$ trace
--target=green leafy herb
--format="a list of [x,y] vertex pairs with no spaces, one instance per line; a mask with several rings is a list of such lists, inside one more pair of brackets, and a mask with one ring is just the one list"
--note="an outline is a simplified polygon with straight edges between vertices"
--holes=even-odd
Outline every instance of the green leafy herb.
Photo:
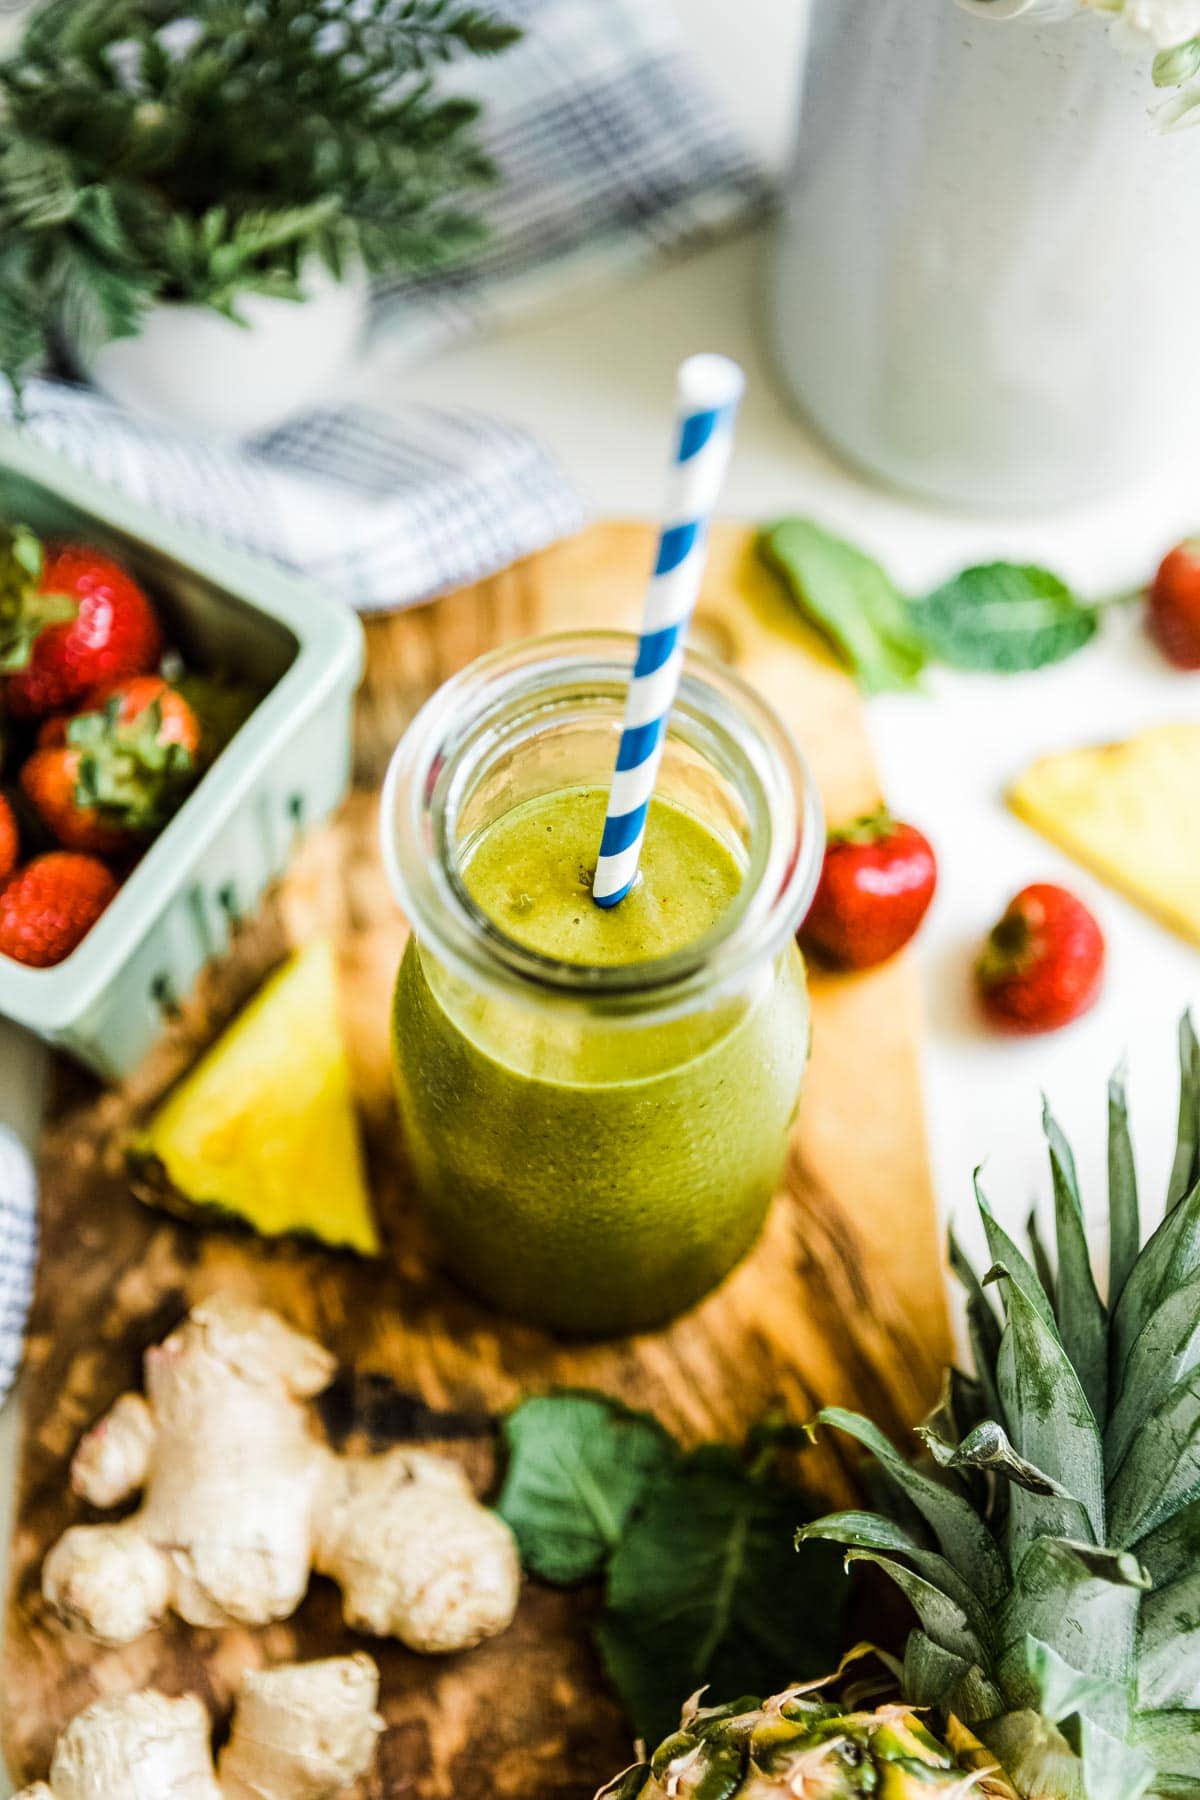
[[571,1585],[599,1574],[619,1542],[630,1516],[650,1483],[667,1470],[680,1454],[672,1439],[653,1418],[626,1409],[600,1395],[567,1393],[526,1400],[505,1422],[504,1433],[509,1456],[508,1471],[497,1506],[517,1538],[527,1570],[557,1585]]
[[638,1733],[653,1741],[675,1728],[683,1699],[710,1683],[717,1694],[773,1692],[786,1683],[827,1673],[838,1661],[846,1584],[840,1557],[815,1544],[793,1547],[794,1530],[805,1507],[794,1485],[750,1473],[735,1451],[711,1444],[691,1454],[653,1486],[614,1555],[609,1572],[606,1610],[594,1629],[605,1666]]
[[1087,643],[1098,629],[1098,611],[1080,600],[1055,574],[1037,566],[998,562],[969,568],[912,606],[912,616],[931,653],[947,664],[961,669],[1003,672],[1031,670],[1066,658]]
[[764,530],[759,539],[759,553],[782,576],[801,611],[834,647],[868,693],[913,686],[925,660],[925,649],[913,625],[907,601],[875,559],[809,520],[789,517]]
[[839,1659],[846,1585],[839,1557],[823,1544],[794,1545],[796,1526],[813,1513],[803,1490],[772,1473],[780,1449],[796,1443],[797,1433],[774,1421],[751,1434],[744,1453],[712,1444],[685,1455],[658,1423],[598,1394],[564,1393],[525,1401],[505,1423],[511,1462],[497,1506],[517,1535],[527,1570],[560,1586],[606,1575],[605,1606],[593,1629],[606,1669],[637,1732],[651,1739],[673,1729],[686,1696],[710,1682],[720,1692],[770,1691],[792,1680],[825,1674]]
[[295,299],[304,293],[304,266],[315,258],[338,279],[353,261],[372,271],[421,271],[459,253],[483,235],[479,219],[460,202],[496,175],[473,130],[479,103],[437,91],[438,67],[461,55],[493,55],[521,34],[493,9],[456,0],[194,0],[184,9],[172,0],[49,0],[33,16],[15,53],[0,65],[0,370],[14,380],[41,356],[56,314],[87,343],[135,333],[147,303],[175,299],[208,304],[236,319],[239,297],[251,291]]

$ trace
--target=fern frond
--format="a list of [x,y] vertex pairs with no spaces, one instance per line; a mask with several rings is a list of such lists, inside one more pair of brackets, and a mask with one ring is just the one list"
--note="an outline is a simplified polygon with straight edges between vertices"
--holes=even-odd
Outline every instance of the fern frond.
[[[0,65],[0,304],[5,308],[0,368],[9,374],[37,355],[53,308],[66,305],[75,325],[112,336],[136,329],[144,307],[154,299],[202,301],[236,317],[239,291],[301,295],[303,266],[316,258],[339,277],[354,258],[373,271],[415,270],[441,263],[478,243],[483,227],[463,206],[465,195],[493,183],[497,173],[475,135],[479,102],[437,92],[437,70],[455,57],[497,55],[521,35],[500,12],[461,0],[191,0],[185,10],[174,0],[48,0],[34,14],[17,51]],[[29,257],[37,260],[41,324],[30,323]]]

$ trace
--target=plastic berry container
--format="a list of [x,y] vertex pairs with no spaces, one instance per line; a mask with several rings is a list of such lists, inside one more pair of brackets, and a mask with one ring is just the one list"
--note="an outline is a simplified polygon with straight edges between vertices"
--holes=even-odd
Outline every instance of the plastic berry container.
[[128,1074],[152,1045],[176,1002],[187,994],[205,963],[226,949],[232,925],[255,910],[265,890],[284,872],[300,835],[337,807],[349,783],[352,702],[363,664],[363,632],[351,609],[282,571],[162,520],[12,430],[0,430],[0,516],[49,538],[70,537],[103,548],[124,564],[152,595],[169,641],[179,647],[190,669],[231,674],[263,691],[263,697],[129,875],[114,900],[74,952],[54,968],[30,969],[0,954],[0,1013],[112,1079]]

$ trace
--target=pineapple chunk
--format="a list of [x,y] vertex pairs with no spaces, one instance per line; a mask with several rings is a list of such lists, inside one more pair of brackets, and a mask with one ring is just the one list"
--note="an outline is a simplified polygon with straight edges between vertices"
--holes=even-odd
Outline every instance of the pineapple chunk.
[[1017,780],[1008,797],[1014,810],[1051,840],[1181,934],[1200,943],[1200,724],[1155,726],[1124,741],[1041,757]]
[[238,1216],[265,1236],[301,1233],[369,1255],[378,1254],[380,1243],[370,1206],[346,1052],[340,1024],[333,951],[328,941],[318,940],[294,956],[272,977],[158,1110],[133,1153],[139,1196],[177,1209],[206,1208]]

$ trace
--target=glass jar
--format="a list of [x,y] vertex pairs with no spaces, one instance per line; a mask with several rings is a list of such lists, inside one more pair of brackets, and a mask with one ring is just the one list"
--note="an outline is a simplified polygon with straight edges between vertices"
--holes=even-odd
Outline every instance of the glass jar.
[[560,960],[518,943],[471,897],[462,870],[490,827],[514,808],[542,797],[608,786],[613,769],[635,640],[614,633],[537,639],[484,657],[445,685],[423,708],[397,749],[383,787],[383,853],[397,897],[414,930],[396,982],[394,1052],[400,1110],[419,1202],[449,1265],[472,1289],[505,1312],[574,1335],[599,1335],[653,1326],[688,1306],[717,1283],[755,1241],[781,1174],[809,1047],[808,995],[794,934],[818,879],[824,837],[819,800],[805,762],[776,715],[738,678],[702,657],[690,655],[669,725],[657,795],[701,823],[742,872],[733,900],[704,935],[656,959],[612,967]]

